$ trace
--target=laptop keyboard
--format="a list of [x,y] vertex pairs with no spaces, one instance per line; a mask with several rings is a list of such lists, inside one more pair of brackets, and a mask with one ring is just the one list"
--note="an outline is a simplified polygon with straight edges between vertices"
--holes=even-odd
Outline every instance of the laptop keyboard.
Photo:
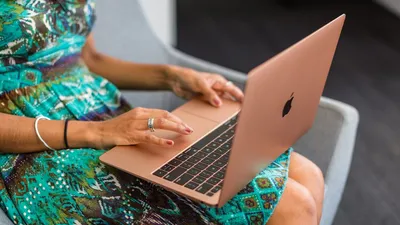
[[237,120],[237,116],[235,116],[194,144],[189,148],[171,160],[152,174],[157,176],[203,194],[211,197],[212,196],[221,189],[223,180],[225,174],[236,126]]

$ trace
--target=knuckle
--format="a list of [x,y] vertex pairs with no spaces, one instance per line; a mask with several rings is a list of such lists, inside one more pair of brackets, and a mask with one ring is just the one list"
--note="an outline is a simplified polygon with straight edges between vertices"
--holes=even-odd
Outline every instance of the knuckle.
[[170,113],[168,111],[164,110],[162,112],[162,117],[165,118],[169,118],[170,117]]
[[144,139],[146,142],[150,142],[152,139],[152,135],[150,134],[146,134],[144,135]]
[[164,127],[166,123],[166,119],[164,118],[159,118],[158,120],[158,124],[160,128]]
[[137,128],[137,123],[135,122],[131,122],[133,123],[129,123],[128,126],[128,130],[131,131],[138,129]]
[[143,108],[141,107],[136,107],[134,110],[137,112],[143,111]]
[[134,143],[140,140],[140,137],[138,135],[134,134],[133,135],[129,135],[128,138],[127,138],[130,143]]
[[143,108],[139,107],[138,107],[132,110],[132,116],[134,117],[138,117],[143,110]]

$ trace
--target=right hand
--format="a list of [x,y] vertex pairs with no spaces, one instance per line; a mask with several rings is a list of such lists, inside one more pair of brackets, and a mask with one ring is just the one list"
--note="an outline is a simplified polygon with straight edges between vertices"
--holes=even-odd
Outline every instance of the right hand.
[[147,143],[167,147],[171,147],[174,145],[174,141],[158,137],[149,132],[148,123],[148,118],[154,118],[154,128],[159,129],[173,131],[185,135],[190,135],[194,130],[191,128],[180,119],[167,111],[163,110],[142,108],[138,107],[110,120],[99,122],[97,124],[98,131],[95,139],[95,148],[100,149],[110,148],[119,145],[135,145],[141,143]]

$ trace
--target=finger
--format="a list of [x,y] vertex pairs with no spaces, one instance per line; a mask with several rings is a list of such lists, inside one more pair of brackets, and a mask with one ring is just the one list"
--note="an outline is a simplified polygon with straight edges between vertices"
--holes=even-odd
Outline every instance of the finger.
[[168,147],[168,146],[172,146],[174,145],[174,141],[167,139],[161,138],[149,133],[145,132],[144,132],[137,136],[137,138],[139,143],[144,143],[151,144]]
[[224,92],[227,93],[232,96],[237,100],[241,102],[243,101],[244,95],[242,91],[236,86],[232,85],[225,85],[225,87],[223,89]]
[[234,100],[236,100],[242,102],[244,97],[244,96],[243,92],[236,86],[232,84],[234,83],[228,82],[226,82],[222,84],[220,82],[213,84],[213,89],[219,92],[227,93],[230,96],[234,98]]
[[[192,133],[194,131],[190,128],[185,126],[181,123],[177,123],[168,119],[160,117],[154,119],[154,129],[159,129],[171,131],[187,135]],[[137,125],[136,129],[141,130],[149,130],[148,124],[148,120],[141,120]]]
[[212,89],[210,85],[208,85],[206,81],[202,80],[201,80],[199,84],[201,92],[203,95],[206,101],[210,102],[212,106],[219,107],[222,105],[222,102],[220,98],[216,92]]
[[220,75],[216,74],[205,74],[207,82],[211,85],[209,86],[217,85],[219,84],[223,86],[226,82],[228,82],[225,78]]

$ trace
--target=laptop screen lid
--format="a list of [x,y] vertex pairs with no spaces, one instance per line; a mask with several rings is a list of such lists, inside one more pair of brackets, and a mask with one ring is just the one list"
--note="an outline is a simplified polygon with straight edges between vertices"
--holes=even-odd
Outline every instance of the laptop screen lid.
[[[248,78],[244,100],[237,127],[220,197],[218,206],[221,207],[241,190],[259,173],[297,141],[300,137],[308,131],[312,126],[337,45],[346,16],[342,15],[310,35],[251,71]],[[282,185],[277,182],[270,185]]]

